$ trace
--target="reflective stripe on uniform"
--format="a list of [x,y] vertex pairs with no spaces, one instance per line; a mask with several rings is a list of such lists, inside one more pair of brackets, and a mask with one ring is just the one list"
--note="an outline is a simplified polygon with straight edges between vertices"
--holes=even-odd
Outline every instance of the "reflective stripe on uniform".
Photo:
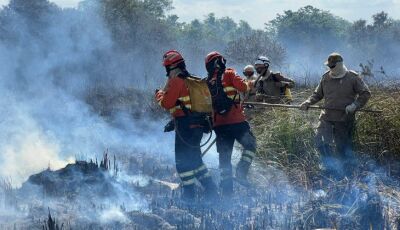
[[207,168],[204,164],[202,165],[193,171],[196,173],[203,171],[203,170],[207,170]]
[[211,175],[209,171],[206,172],[206,173],[196,179],[200,180],[210,177],[211,177]]
[[193,177],[192,179],[186,180],[182,180],[182,185],[185,186],[191,185],[195,183],[195,179]]
[[181,101],[183,102],[187,102],[190,101],[190,96],[184,96],[186,97],[181,97],[177,99]]
[[256,157],[255,156],[255,153],[251,151],[245,150],[247,151],[245,151],[241,154],[252,158]]
[[[179,106],[176,106],[168,111],[171,113],[173,113],[180,109],[181,110],[183,109]],[[191,109],[192,108],[191,104],[188,104],[184,106],[188,109]]]
[[[235,88],[231,86],[226,86],[228,87],[224,87],[224,92],[226,93],[227,97],[233,100],[237,100],[238,102],[239,98],[237,97],[237,93],[238,93],[236,89]],[[231,96],[231,93],[235,93],[233,94]]]
[[185,172],[179,173],[180,178],[182,178],[194,176],[195,172],[195,170],[189,170],[191,171],[187,171]]
[[236,91],[236,89],[235,88],[231,86],[226,86],[228,87],[224,87],[224,92],[225,92],[228,93],[226,92]]
[[248,157],[249,156],[242,155],[241,160],[251,163],[252,163],[252,158]]

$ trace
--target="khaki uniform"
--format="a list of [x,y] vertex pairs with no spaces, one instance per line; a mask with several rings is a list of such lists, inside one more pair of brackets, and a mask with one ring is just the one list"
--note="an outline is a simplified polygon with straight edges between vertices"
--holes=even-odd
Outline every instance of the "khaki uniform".
[[[257,88],[255,87],[253,88],[249,91],[245,93],[244,92],[243,99],[244,101],[253,102],[255,101],[256,91],[257,93]],[[257,77],[258,76],[254,75],[250,77],[245,78],[247,79],[246,80],[250,81],[257,80]]]
[[[256,99],[258,101],[275,104],[284,103],[286,102],[285,93],[285,87],[293,88],[294,84],[294,81],[281,75],[280,73],[273,73],[268,71],[265,75],[261,77],[257,84],[257,94]],[[288,82],[290,84],[284,84]]]
[[[354,102],[357,106],[359,108],[363,107],[368,101],[371,95],[368,87],[356,72],[352,71],[347,71],[343,78],[332,78],[328,71],[323,76],[317,88],[307,101],[312,105],[324,99],[324,107],[330,108],[343,109],[343,111],[331,110],[323,110],[320,115],[318,128],[316,134],[316,145],[323,157],[324,156],[333,157],[341,161],[353,158],[347,157],[352,152],[352,140],[354,127],[355,115],[353,114],[346,115],[344,110],[346,107]],[[334,142],[336,146],[336,155],[331,150],[331,146]],[[345,168],[338,168],[334,166],[338,171],[345,171]],[[334,161],[328,160],[330,164]]]

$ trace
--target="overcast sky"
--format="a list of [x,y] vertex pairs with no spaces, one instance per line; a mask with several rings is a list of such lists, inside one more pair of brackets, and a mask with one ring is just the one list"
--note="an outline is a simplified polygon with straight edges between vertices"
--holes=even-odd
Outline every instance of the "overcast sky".
[[[250,23],[250,25],[256,28],[264,28],[264,23],[274,18],[277,13],[283,13],[284,10],[294,10],[307,5],[311,5],[320,9],[328,10],[334,14],[342,17],[348,20],[353,21],[361,18],[366,19],[370,19],[373,14],[382,11],[388,12],[390,16],[396,19],[400,19],[400,0],[311,0],[254,0],[250,1],[238,0],[173,0],[175,9],[169,13],[179,15],[181,21],[190,21],[196,18],[203,19],[208,13],[213,12],[219,17],[228,16],[237,21],[244,20]],[[80,0],[50,0],[64,7],[75,7]],[[0,5],[6,5],[9,0],[0,0]]]

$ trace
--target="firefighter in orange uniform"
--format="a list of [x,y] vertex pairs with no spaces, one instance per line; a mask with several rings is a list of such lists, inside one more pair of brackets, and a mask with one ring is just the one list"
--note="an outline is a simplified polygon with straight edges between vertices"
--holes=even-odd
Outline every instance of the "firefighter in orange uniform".
[[187,200],[193,200],[195,197],[195,180],[197,179],[204,188],[206,198],[216,199],[217,195],[217,189],[206,166],[201,157],[201,151],[200,146],[203,135],[203,127],[198,121],[198,119],[192,119],[191,114],[191,102],[188,88],[185,83],[184,79],[190,75],[186,69],[185,61],[180,53],[174,50],[165,53],[163,57],[163,64],[166,69],[168,80],[164,90],[158,90],[156,94],[156,99],[160,106],[170,111],[174,119],[175,127],[175,154],[176,168],[180,178],[183,191],[182,197]]
[[249,92],[252,88],[255,81],[246,81],[236,74],[235,70],[230,68],[226,68],[226,60],[220,53],[213,51],[206,56],[205,63],[208,74],[207,80],[212,98],[213,108],[213,112],[214,130],[217,136],[216,144],[219,155],[219,163],[221,171],[221,181],[220,186],[223,196],[230,196],[233,192],[233,182],[231,157],[235,140],[239,142],[244,148],[239,162],[236,168],[236,179],[243,181],[247,181],[247,175],[251,164],[255,156],[256,148],[256,140],[245,117],[243,107],[240,101],[240,93]]

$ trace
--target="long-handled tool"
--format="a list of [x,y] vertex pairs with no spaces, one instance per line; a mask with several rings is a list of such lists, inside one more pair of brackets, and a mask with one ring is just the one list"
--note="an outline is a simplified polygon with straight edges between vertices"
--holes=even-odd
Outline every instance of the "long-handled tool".
[[[169,182],[157,179],[152,179],[153,182],[156,182],[160,184],[168,187],[172,190],[175,190],[179,188],[180,187],[180,183],[177,183]],[[216,142],[216,137],[202,153],[201,156],[202,158],[211,148]]]
[[[294,105],[280,104],[273,104],[261,102],[243,102],[243,104],[248,105],[256,105],[268,107],[287,108],[296,108],[298,109],[302,106],[298,105]],[[326,110],[345,111],[345,109],[339,108],[334,108],[319,106],[310,106],[307,108],[311,109]],[[381,113],[384,111],[380,110],[362,109],[358,109],[360,110],[355,110],[359,112],[376,113]]]

